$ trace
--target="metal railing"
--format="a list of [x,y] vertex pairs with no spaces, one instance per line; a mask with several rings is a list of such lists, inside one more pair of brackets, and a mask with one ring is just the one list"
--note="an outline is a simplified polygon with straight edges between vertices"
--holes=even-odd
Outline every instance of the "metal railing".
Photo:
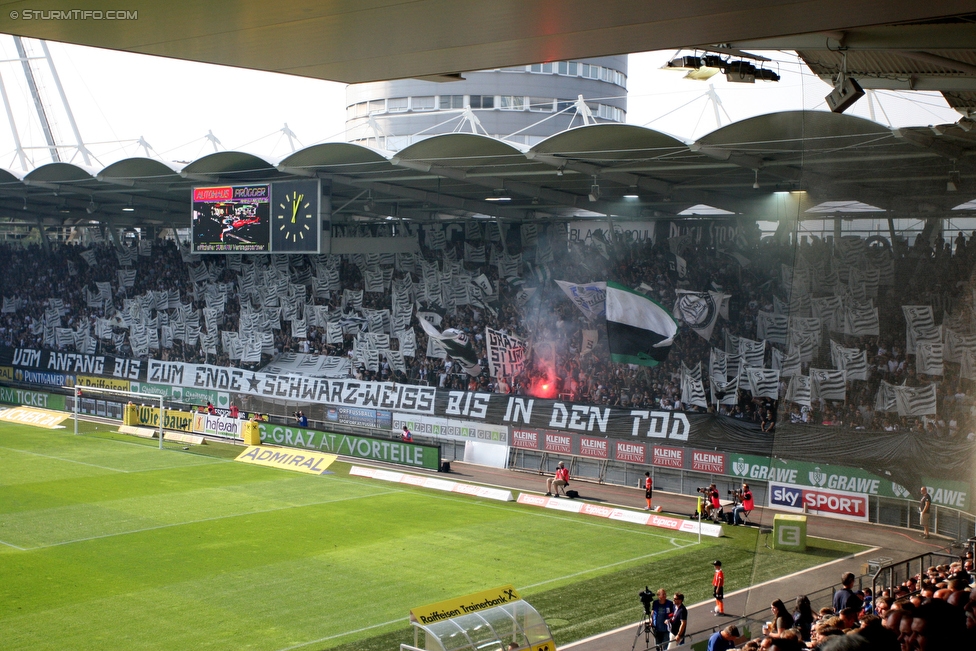
[[947,552],[927,552],[898,562],[883,564],[874,574],[872,578],[872,591],[876,596],[886,589],[891,589],[901,585],[911,577],[918,575],[924,575],[929,567],[945,564],[947,565],[964,559],[965,553],[958,555]]

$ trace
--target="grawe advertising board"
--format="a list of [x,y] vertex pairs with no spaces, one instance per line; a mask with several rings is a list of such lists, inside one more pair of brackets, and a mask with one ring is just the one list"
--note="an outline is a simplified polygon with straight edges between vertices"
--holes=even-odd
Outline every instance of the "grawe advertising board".
[[800,487],[770,481],[768,492],[768,506],[775,509],[861,521],[868,521],[868,495],[828,489]]
[[233,439],[242,439],[243,420],[220,416],[214,416],[204,413],[194,413],[193,419],[192,431],[196,433]]
[[[914,494],[899,484],[861,469],[829,464],[817,464],[743,454],[729,453],[729,471],[733,476],[762,481],[766,480],[819,489],[836,490],[887,497],[910,498]],[[928,488],[934,504],[968,510],[970,502],[970,488],[968,483],[928,477],[923,477],[922,481]]]
[[415,443],[411,444],[382,439],[345,434],[311,430],[261,423],[259,426],[262,442],[283,446],[315,450],[341,455],[438,471],[440,460],[440,447]]
[[395,435],[400,435],[403,426],[407,426],[414,436],[424,436],[442,440],[473,441],[502,445],[508,445],[508,427],[465,421],[399,413],[394,413],[392,430]]

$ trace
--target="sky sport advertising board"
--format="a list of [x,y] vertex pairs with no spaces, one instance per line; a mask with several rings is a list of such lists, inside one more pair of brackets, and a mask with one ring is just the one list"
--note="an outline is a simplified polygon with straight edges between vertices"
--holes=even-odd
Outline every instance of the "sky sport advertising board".
[[770,482],[768,493],[769,507],[779,510],[868,522],[868,495],[821,488],[810,488]]
[[321,196],[321,185],[318,179],[296,180],[193,188],[191,219],[191,247],[193,253],[319,253]]

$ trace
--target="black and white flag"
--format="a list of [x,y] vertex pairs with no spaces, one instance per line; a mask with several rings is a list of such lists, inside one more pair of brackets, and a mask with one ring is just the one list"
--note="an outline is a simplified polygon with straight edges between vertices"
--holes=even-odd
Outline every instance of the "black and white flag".
[[757,317],[757,339],[769,341],[771,343],[786,345],[787,341],[789,324],[789,317],[781,315],[759,311]]
[[607,290],[605,282],[595,282],[579,284],[556,280],[556,283],[573,304],[577,306],[588,319],[597,319],[606,315],[606,298]]
[[944,364],[943,360],[944,344],[940,343],[933,343],[916,341],[916,373],[935,376],[940,376],[944,375]]
[[788,401],[796,403],[807,407],[811,407],[812,391],[812,385],[810,377],[798,374],[791,377],[785,398]]
[[811,299],[813,316],[821,319],[830,332],[843,332],[844,328],[844,312],[843,299],[839,296],[829,296],[831,297],[815,298]]
[[738,376],[728,381],[722,381],[718,378],[714,376],[710,378],[710,386],[711,402],[715,404],[728,405],[737,405],[738,383]]
[[764,362],[766,345],[766,341],[755,341],[740,337],[739,340],[739,353],[743,361],[747,366],[752,367],[761,368],[765,366]]
[[851,300],[845,312],[844,330],[844,334],[855,336],[879,335],[880,328],[878,314],[878,309],[868,304],[864,304]]
[[469,375],[476,376],[481,373],[481,368],[469,338],[464,332],[452,328],[441,332],[426,320],[421,320],[420,324],[429,338],[438,341],[450,357],[457,361]]
[[903,305],[902,309],[906,322],[906,354],[915,354],[915,330],[935,326],[933,308],[929,305]]
[[683,405],[695,405],[704,408],[708,408],[708,400],[701,380],[690,377],[683,374],[681,384],[681,401]]
[[679,289],[675,291],[677,296],[673,312],[675,318],[684,323],[708,342],[711,338],[715,324],[719,316],[721,303],[726,296],[718,292],[707,291],[697,292]]
[[520,373],[524,367],[526,356],[526,347],[523,339],[486,327],[485,338],[486,340],[490,377],[514,377]]
[[875,403],[875,410],[881,412],[892,412],[897,411],[896,392],[897,386],[881,380]]
[[778,399],[780,372],[776,370],[748,367],[747,372],[749,383],[749,389],[754,397],[762,397],[774,399]]
[[895,394],[897,411],[899,416],[918,416],[935,415],[937,411],[937,397],[936,384],[932,383],[922,387],[895,386]]
[[580,351],[580,357],[593,353],[594,350],[599,340],[599,330],[583,329],[581,332],[582,341]]
[[800,375],[802,372],[801,368],[802,364],[799,353],[795,351],[785,354],[781,350],[775,349],[771,349],[772,355],[772,368],[780,371],[781,377],[790,377]]
[[811,368],[810,375],[813,391],[813,398],[825,400],[846,400],[846,372],[842,370],[819,369]]
[[709,359],[709,379],[714,381],[715,377],[723,381],[727,378],[728,364],[728,355],[720,349],[715,348],[711,348]]

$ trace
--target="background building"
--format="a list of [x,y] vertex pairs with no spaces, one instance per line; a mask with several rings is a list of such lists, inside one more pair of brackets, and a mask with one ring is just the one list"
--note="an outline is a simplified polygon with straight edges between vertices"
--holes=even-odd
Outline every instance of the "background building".
[[[518,144],[531,146],[554,134],[590,121],[625,123],[627,107],[627,55],[572,61],[562,61],[467,73],[462,81],[441,83],[412,79],[349,85],[346,92],[347,104],[346,139],[351,142],[389,150],[399,150],[426,137],[461,131],[482,133]],[[582,96],[589,115],[577,101]]]

